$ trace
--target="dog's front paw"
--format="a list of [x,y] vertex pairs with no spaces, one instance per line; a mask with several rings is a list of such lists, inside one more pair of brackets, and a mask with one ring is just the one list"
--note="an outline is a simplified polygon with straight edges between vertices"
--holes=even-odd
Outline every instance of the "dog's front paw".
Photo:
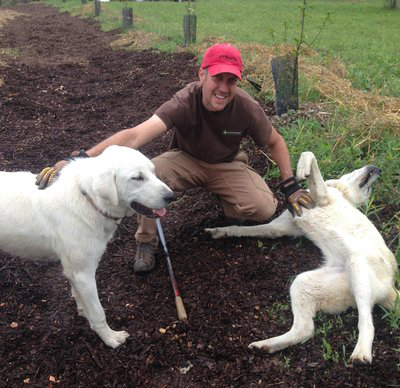
[[368,341],[363,341],[360,337],[355,348],[350,358],[350,361],[355,365],[360,365],[371,364],[372,362],[372,345],[373,344]]
[[358,366],[362,366],[367,365],[372,363],[372,356],[370,353],[369,355],[363,354],[365,355],[359,354],[354,354],[354,351],[350,358],[351,363],[354,365]]
[[210,234],[213,239],[217,239],[225,237],[229,236],[228,235],[227,230],[228,232],[229,227],[222,227],[220,228],[205,228],[205,232],[209,234]]
[[129,336],[129,333],[125,331],[117,331],[111,330],[111,334],[104,342],[109,346],[113,348],[115,348],[123,344]]

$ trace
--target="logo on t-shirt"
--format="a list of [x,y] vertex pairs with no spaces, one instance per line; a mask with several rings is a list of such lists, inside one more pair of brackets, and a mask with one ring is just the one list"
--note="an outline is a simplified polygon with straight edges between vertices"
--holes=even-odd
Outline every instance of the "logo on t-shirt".
[[228,136],[238,136],[242,135],[241,131],[227,130],[227,129],[223,131],[223,135]]

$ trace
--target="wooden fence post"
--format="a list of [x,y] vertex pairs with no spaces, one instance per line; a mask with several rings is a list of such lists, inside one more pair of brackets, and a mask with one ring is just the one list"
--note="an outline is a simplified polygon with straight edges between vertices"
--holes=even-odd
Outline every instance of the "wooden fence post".
[[275,87],[275,102],[276,114],[280,116],[281,115],[288,112],[288,110],[298,110],[298,57],[294,55],[288,55],[286,56],[271,58],[271,63],[272,71]]

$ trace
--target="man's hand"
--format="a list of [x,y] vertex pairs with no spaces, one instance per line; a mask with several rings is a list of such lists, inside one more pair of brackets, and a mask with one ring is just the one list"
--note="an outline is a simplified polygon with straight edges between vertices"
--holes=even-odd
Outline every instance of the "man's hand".
[[291,177],[284,181],[279,184],[280,191],[284,194],[287,202],[288,209],[294,217],[296,215],[300,217],[303,213],[301,206],[310,209],[314,208],[316,206],[309,193],[301,188],[298,183],[296,177]]
[[69,157],[56,163],[53,167],[47,167],[42,170],[36,177],[36,184],[40,190],[45,189],[53,183],[56,179],[60,170],[67,164],[76,157],[85,157],[83,158],[89,157],[84,150],[79,151],[73,151]]
[[68,161],[64,160],[62,160],[58,162],[52,167],[47,167],[42,170],[36,177],[36,181],[35,183],[38,187],[40,190],[45,189],[53,183],[56,179],[60,170],[67,164],[68,164]]

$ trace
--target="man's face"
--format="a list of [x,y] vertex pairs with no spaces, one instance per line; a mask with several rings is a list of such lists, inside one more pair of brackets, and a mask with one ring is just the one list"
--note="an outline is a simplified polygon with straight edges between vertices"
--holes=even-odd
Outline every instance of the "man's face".
[[202,95],[203,93],[202,101],[205,108],[210,111],[222,111],[234,97],[236,92],[238,77],[230,73],[222,73],[212,76],[206,71],[200,67],[199,73],[199,77],[202,84]]

